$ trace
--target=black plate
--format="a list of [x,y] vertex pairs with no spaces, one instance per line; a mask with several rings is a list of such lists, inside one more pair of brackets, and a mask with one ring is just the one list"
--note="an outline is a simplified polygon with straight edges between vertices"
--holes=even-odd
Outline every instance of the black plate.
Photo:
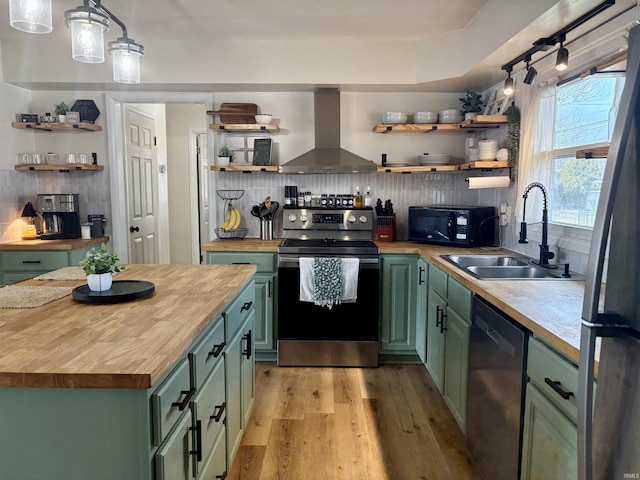
[[83,285],[72,290],[72,298],[79,301],[89,303],[118,303],[132,300],[150,295],[155,291],[155,285],[151,282],[139,280],[122,280],[118,281],[113,281],[110,289],[102,292],[91,291],[87,285]]
[[80,121],[94,123],[99,116],[100,112],[93,100],[76,100],[71,109],[72,112],[79,112]]

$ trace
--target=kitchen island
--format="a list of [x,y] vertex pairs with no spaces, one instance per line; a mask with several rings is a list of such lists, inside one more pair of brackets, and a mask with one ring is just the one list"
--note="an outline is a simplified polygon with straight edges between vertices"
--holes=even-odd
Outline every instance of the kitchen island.
[[[68,296],[37,308],[17,309],[0,309],[0,404],[4,407],[0,419],[0,479],[139,479],[182,478],[175,472],[182,472],[187,479],[199,468],[205,471],[211,462],[223,460],[222,472],[236,451],[231,450],[242,432],[243,418],[248,416],[253,400],[253,362],[250,330],[253,320],[255,266],[248,265],[210,266],[204,265],[130,265],[113,280],[145,280],[155,283],[155,292],[148,297],[117,304],[83,304]],[[26,280],[20,286],[78,286],[86,282]],[[212,412],[201,410],[207,403],[230,404],[218,417],[222,423],[208,421]],[[229,452],[225,448],[225,430],[233,434]],[[201,427],[195,421],[205,414],[208,423]],[[242,372],[250,383],[243,389]],[[251,365],[240,363],[245,353]],[[205,394],[222,401],[208,402]]]

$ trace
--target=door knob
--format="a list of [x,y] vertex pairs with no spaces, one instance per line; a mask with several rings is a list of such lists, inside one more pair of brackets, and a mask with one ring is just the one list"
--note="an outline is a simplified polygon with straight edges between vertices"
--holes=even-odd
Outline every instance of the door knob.
[[140,230],[138,226],[130,226],[130,232],[139,232],[139,230]]

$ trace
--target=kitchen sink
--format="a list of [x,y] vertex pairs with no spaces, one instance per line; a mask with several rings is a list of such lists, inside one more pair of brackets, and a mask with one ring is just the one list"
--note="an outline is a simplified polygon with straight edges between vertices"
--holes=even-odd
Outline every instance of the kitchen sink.
[[564,270],[560,268],[556,269],[542,267],[536,264],[528,257],[520,255],[442,255],[441,257],[477,278],[485,280],[524,279],[533,279],[540,280],[544,279],[559,280],[580,280],[584,278],[573,273],[568,277],[563,276]]

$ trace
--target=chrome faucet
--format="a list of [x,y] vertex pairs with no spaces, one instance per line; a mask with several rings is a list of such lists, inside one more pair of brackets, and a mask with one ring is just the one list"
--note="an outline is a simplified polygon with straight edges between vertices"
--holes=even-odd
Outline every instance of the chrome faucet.
[[523,206],[523,220],[521,223],[519,243],[525,244],[528,243],[527,236],[527,224],[525,221],[526,201],[530,190],[537,187],[542,191],[543,195],[542,231],[542,240],[540,246],[540,255],[538,265],[548,268],[556,268],[556,265],[551,265],[547,262],[554,258],[555,254],[549,251],[548,240],[548,209],[547,211],[548,199],[547,192],[544,186],[538,182],[533,182],[526,187],[523,196],[524,201]]

